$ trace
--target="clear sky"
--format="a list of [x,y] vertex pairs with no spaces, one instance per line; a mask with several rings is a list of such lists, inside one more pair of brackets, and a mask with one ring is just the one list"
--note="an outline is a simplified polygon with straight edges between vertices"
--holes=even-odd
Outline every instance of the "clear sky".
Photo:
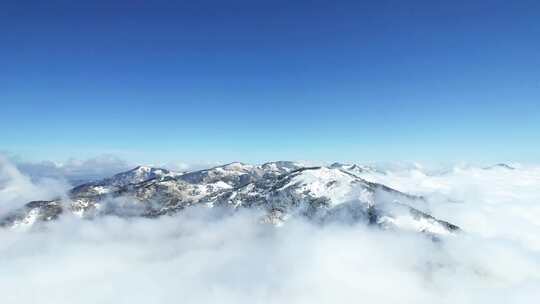
[[431,161],[505,161],[540,162],[540,1],[143,1],[54,1],[0,1],[0,151],[17,154],[29,160],[83,158],[108,153],[136,161],[241,161],[254,162],[282,159],[301,160],[382,161],[404,160]]

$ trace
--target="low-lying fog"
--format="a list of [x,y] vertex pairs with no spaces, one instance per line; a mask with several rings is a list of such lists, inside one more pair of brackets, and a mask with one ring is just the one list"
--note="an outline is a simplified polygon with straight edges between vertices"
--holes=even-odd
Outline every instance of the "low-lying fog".
[[[254,211],[245,210],[232,215],[216,209],[192,208],[177,216],[154,219],[126,219],[108,217],[85,221],[67,216],[42,228],[25,231],[0,229],[0,302],[4,304],[59,303],[395,303],[536,303],[540,297],[540,167],[521,167],[514,170],[503,168],[455,167],[443,173],[430,175],[418,169],[401,169],[381,174],[367,174],[363,177],[408,193],[426,195],[430,203],[421,207],[437,217],[459,225],[465,232],[436,243],[423,235],[384,231],[359,225],[354,226],[334,224],[322,227],[299,220],[293,220],[280,227],[260,224]],[[66,182],[56,178],[32,179],[25,175],[14,165],[4,159],[0,161],[0,214],[34,199],[44,199],[63,194],[69,187]]]

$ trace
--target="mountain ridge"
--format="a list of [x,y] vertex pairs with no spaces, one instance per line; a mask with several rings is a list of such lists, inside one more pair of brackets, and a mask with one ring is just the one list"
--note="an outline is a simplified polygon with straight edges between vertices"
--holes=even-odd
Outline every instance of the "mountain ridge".
[[266,215],[261,221],[281,225],[292,217],[300,216],[319,223],[334,221],[347,222],[362,222],[385,229],[415,231],[435,235],[452,234],[460,230],[458,226],[436,218],[411,206],[409,202],[424,200],[423,197],[404,193],[384,185],[368,181],[356,175],[362,167],[356,165],[304,166],[296,162],[279,161],[253,165],[236,162],[201,170],[179,173],[160,168],[140,166],[98,181],[84,184],[70,189],[67,199],[58,198],[48,201],[38,201],[32,202],[0,219],[0,226],[7,227],[32,226],[37,223],[53,221],[67,214],[87,219],[105,215],[114,215],[124,217],[140,216],[152,218],[167,215],[173,215],[191,206],[218,207],[234,209],[253,208],[265,211]]

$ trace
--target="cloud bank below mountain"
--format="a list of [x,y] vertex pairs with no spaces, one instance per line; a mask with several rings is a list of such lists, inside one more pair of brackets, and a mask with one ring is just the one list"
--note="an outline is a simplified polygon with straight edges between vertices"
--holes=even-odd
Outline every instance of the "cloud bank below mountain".
[[[279,228],[258,223],[253,210],[245,210],[232,214],[216,209],[192,208],[174,217],[123,219],[115,217],[98,218],[91,221],[81,221],[68,216],[33,231],[0,230],[0,291],[3,303],[33,303],[38,301],[48,303],[214,303],[337,303],[341,302],[410,303],[531,303],[540,297],[540,222],[540,168],[512,169],[453,168],[441,174],[430,175],[419,169],[396,170],[381,174],[366,173],[364,178],[383,183],[399,190],[429,197],[428,203],[420,207],[461,226],[466,233],[437,242],[418,234],[401,233],[372,229],[363,225],[342,225],[337,223],[322,227],[297,219]],[[0,166],[0,206],[16,205],[31,199],[42,199],[61,194],[65,189],[59,181],[33,181],[4,159]]]

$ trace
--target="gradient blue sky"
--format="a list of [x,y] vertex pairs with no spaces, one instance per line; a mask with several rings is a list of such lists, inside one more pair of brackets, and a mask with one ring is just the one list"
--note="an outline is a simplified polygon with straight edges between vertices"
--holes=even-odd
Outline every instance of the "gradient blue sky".
[[93,157],[103,153],[114,154],[132,161],[224,161],[241,160],[251,162],[281,159],[305,160],[386,161],[400,160],[493,162],[498,161],[540,162],[540,1],[132,1],[92,1],[93,7],[78,1],[0,1],[0,150],[31,160]]

